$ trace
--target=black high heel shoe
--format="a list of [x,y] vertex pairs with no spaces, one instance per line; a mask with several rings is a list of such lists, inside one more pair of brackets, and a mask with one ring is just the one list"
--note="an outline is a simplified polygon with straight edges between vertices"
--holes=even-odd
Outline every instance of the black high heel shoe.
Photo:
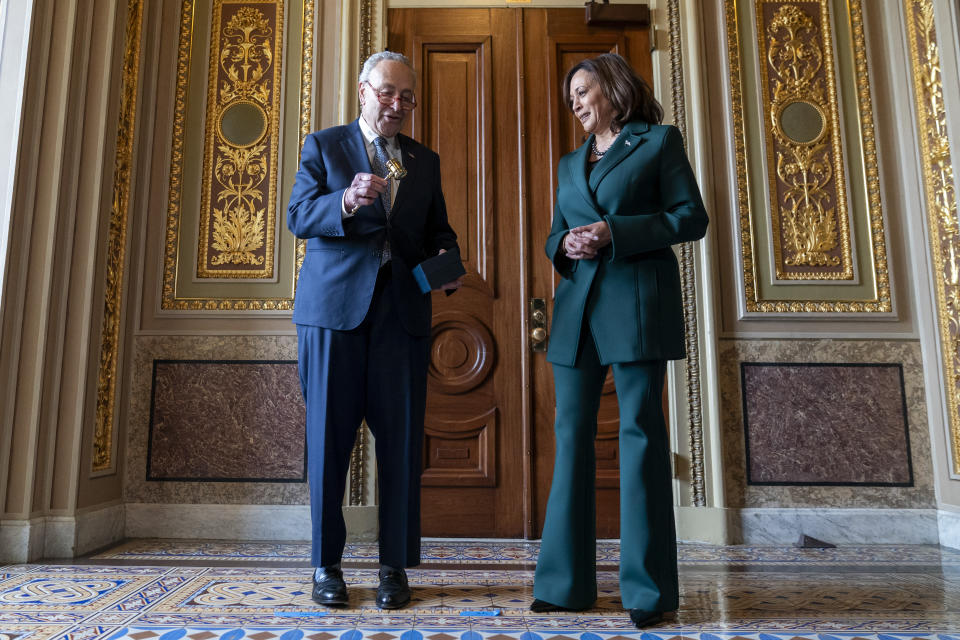
[[649,611],[641,609],[630,609],[629,613],[631,620],[637,628],[643,628],[657,624],[663,620],[663,612],[657,611]]
[[565,612],[574,611],[574,610],[560,605],[556,605],[539,599],[534,599],[530,606],[530,611],[536,613],[559,612]]

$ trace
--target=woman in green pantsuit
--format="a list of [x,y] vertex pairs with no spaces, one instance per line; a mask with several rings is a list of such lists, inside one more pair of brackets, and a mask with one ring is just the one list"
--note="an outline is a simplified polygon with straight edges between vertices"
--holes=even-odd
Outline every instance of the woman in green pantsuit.
[[564,98],[589,135],[584,145],[560,159],[554,218],[545,251],[562,277],[556,292],[548,357],[553,366],[556,394],[556,460],[534,585],[532,611],[583,610],[593,606],[597,593],[595,559],[595,466],[594,443],[601,392],[608,366],[613,368],[620,414],[620,517],[621,550],[620,583],[623,604],[638,627],[653,625],[678,607],[677,561],[668,436],[661,405],[666,361],[684,357],[684,335],[679,268],[671,245],[703,238],[709,221],[677,128],[661,125],[662,110],[649,87],[618,54],[606,54],[581,62],[568,72],[563,85]]

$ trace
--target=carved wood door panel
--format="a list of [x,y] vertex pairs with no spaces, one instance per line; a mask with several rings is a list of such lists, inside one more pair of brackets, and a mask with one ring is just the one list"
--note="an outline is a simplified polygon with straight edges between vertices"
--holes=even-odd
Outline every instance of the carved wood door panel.
[[[409,55],[419,72],[418,106],[406,132],[440,153],[443,188],[450,220],[458,235],[467,274],[464,287],[452,297],[434,293],[434,328],[429,375],[422,499],[423,534],[428,536],[539,537],[552,475],[554,402],[551,371],[543,353],[530,352],[526,320],[529,297],[546,298],[550,310],[557,280],[542,248],[551,223],[558,158],[581,143],[582,130],[560,99],[560,86],[566,70],[582,59],[613,50],[626,56],[649,82],[652,74],[648,29],[585,27],[582,9],[390,9],[388,48]],[[597,442],[598,534],[605,538],[618,536],[617,408],[612,378],[605,387]]]
[[390,10],[389,15],[389,48],[409,55],[419,72],[418,93],[420,104],[412,118],[410,135],[437,151],[441,159],[441,176],[450,224],[456,229],[467,274],[463,288],[450,297],[434,292],[433,338],[429,373],[422,498],[423,535],[511,537],[523,536],[523,508],[519,489],[523,484],[521,373],[520,352],[524,349],[519,303],[522,291],[518,204],[517,65],[515,12],[508,10],[430,10]]

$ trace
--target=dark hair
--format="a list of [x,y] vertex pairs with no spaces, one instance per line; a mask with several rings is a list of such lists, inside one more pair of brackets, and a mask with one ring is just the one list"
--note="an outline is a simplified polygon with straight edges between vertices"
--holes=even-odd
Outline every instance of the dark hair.
[[567,72],[562,85],[563,94],[562,98],[572,112],[572,101],[570,97],[570,86],[572,78],[577,72],[583,70],[591,74],[596,80],[603,94],[610,102],[616,112],[611,126],[618,132],[627,122],[639,119],[651,124],[660,124],[663,117],[663,110],[646,81],[635,72],[624,58],[617,54],[608,53],[581,61]]

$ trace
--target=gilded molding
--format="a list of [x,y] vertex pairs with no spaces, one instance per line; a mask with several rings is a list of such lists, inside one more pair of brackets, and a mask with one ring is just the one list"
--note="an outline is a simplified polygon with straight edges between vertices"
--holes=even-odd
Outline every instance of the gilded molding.
[[[180,37],[179,38],[176,88],[165,238],[164,267],[161,308],[165,310],[248,311],[266,310],[273,311],[289,311],[293,309],[293,297],[252,298],[242,297],[203,298],[178,297],[176,290],[178,263],[178,250],[181,227],[181,210],[186,111],[186,95],[189,79],[189,67],[194,25],[193,19],[196,0],[182,0]],[[299,140],[301,144],[310,129],[311,117],[315,0],[303,0],[303,14],[300,74],[300,101]],[[295,274],[298,274],[304,255],[304,243],[297,242]]]
[[283,59],[284,50],[282,33],[284,0],[214,0],[206,109],[202,199],[198,243],[197,278],[272,278],[274,274],[274,235],[276,231],[277,171]]
[[304,0],[303,7],[302,26],[303,36],[301,42],[301,54],[300,121],[298,145],[301,149],[306,136],[312,131],[312,115],[311,110],[313,86],[312,80],[314,35],[314,0]]
[[189,61],[192,44],[192,32],[194,5],[194,0],[183,0],[181,7],[181,19],[178,52],[177,80],[175,95],[175,105],[171,154],[171,165],[168,194],[168,207],[165,237],[165,265],[161,305],[163,309],[190,308],[182,302],[178,305],[175,298],[176,278],[177,248],[179,235],[182,182],[183,150],[185,139],[186,95],[189,72]]
[[362,0],[360,7],[359,27],[360,31],[359,36],[359,49],[360,57],[359,64],[361,68],[366,59],[373,53],[372,49],[373,35],[374,0]]
[[[352,506],[362,506],[368,504],[367,496],[369,479],[366,472],[369,456],[369,442],[368,427],[364,423],[358,430],[354,448],[351,453],[350,468],[350,485],[348,503]],[[357,71],[358,75],[362,69],[362,65],[372,53],[373,12],[373,4],[376,0],[363,0],[360,7],[359,34],[359,67]],[[350,86],[345,79],[344,84]]]
[[883,215],[880,199],[879,177],[867,62],[865,38],[863,29],[861,0],[848,0],[847,7],[852,36],[858,110],[865,176],[869,226],[874,272],[874,294],[872,298],[861,300],[813,300],[789,299],[773,300],[761,298],[757,282],[761,276],[756,263],[756,240],[754,236],[755,227],[749,194],[746,141],[744,118],[743,82],[741,61],[742,49],[739,33],[740,24],[736,0],[725,0],[725,12],[727,31],[735,153],[737,165],[737,194],[745,305],[748,312],[773,313],[890,313],[892,308]]
[[101,332],[101,344],[91,470],[95,473],[108,471],[113,468],[114,412],[117,392],[116,377],[121,329],[126,240],[128,224],[139,78],[142,18],[143,12],[142,0],[128,0],[127,19],[120,94],[121,98],[117,131],[112,200],[106,254],[104,305]]
[[[776,275],[777,280],[852,280],[854,276],[841,132],[840,128],[829,4],[827,0],[790,2],[779,0],[756,0],[759,57],[764,70],[760,75],[766,116],[764,121],[771,202],[775,203],[770,215]],[[791,127],[784,124],[788,113],[797,113]]]
[[[680,262],[686,355],[685,380],[688,409],[688,423],[691,466],[691,501],[694,506],[706,506],[706,482],[703,432],[698,325],[696,291],[696,277],[693,242],[680,245]],[[675,125],[680,129],[683,139],[686,140],[687,130],[679,0],[668,0],[669,36],[671,83],[671,100]]]
[[[298,140],[298,163],[305,138],[313,129],[311,108],[313,87],[312,78],[314,35],[314,0],[304,0],[302,21],[303,29],[303,36],[301,42],[301,76],[300,99],[300,124]],[[306,241],[302,239],[296,239],[296,278],[298,276],[306,254]]]
[[942,85],[940,57],[932,0],[905,0],[920,140],[920,153],[926,199],[929,231],[934,268],[938,322],[940,333],[941,355],[951,443],[953,473],[960,474],[960,365],[960,259],[960,230],[958,226],[956,194]]

